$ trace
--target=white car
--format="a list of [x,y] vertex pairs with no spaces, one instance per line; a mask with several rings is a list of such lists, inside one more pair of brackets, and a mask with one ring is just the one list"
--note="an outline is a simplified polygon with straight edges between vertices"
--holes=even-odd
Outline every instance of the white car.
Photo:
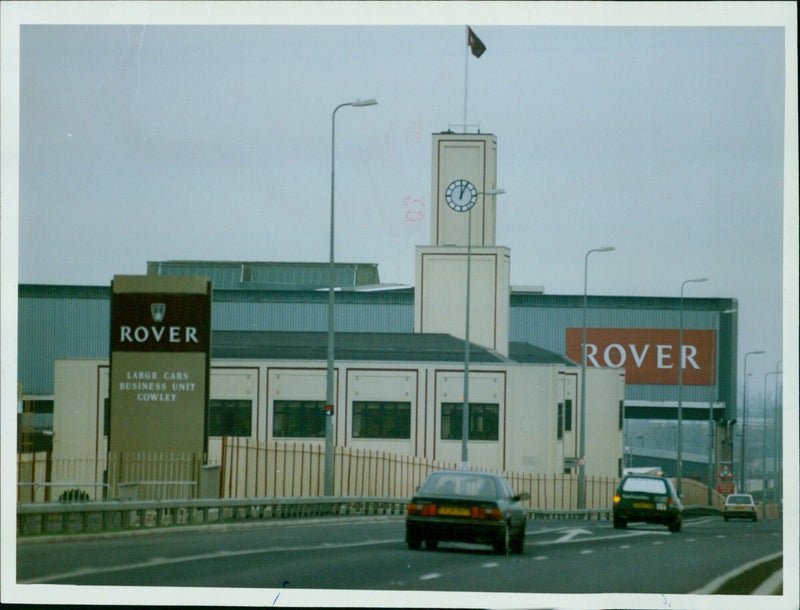
[[723,517],[726,522],[732,518],[747,518],[757,522],[757,509],[754,501],[751,495],[747,494],[732,494],[727,496],[723,508]]

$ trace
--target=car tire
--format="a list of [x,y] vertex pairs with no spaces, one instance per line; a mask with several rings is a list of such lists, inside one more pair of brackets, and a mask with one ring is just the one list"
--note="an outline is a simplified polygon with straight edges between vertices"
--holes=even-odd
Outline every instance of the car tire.
[[729,519],[730,518],[726,515],[722,517],[726,523]]
[[524,530],[518,534],[511,539],[510,544],[510,549],[512,553],[517,554],[522,554],[524,551],[524,542],[525,534]]
[[669,525],[669,530],[670,532],[677,533],[681,531],[682,521],[680,517],[676,517]]
[[508,551],[510,544],[510,531],[508,523],[506,523],[503,529],[498,538],[493,545],[494,551],[498,554],[506,555]]
[[613,526],[616,529],[626,529],[627,527],[627,521],[621,518],[614,517]]
[[431,550],[436,550],[438,547],[438,540],[427,540],[426,539],[425,544],[426,549]]
[[421,540],[415,539],[411,540],[408,540],[407,543],[409,549],[412,550],[419,550],[421,547]]

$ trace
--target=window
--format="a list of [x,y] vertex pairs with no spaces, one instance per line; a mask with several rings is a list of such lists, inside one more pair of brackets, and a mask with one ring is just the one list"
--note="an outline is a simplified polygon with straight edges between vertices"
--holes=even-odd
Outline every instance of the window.
[[[499,437],[498,433],[499,427],[499,405],[491,403],[469,403],[469,440],[497,441]],[[443,403],[441,419],[441,440],[460,440],[462,436],[462,423],[463,403]]]
[[214,437],[226,436],[233,437],[249,437],[252,433],[252,400],[211,399],[209,405],[209,436]]
[[324,401],[300,400],[289,401],[277,400],[273,404],[273,437],[293,437],[320,438],[325,436],[325,418]]
[[565,399],[564,427],[564,431],[572,431],[573,412],[572,409],[572,399]]
[[563,439],[564,425],[564,404],[560,402],[557,405],[557,439],[559,440]]
[[623,430],[624,418],[624,401],[620,399],[619,404],[619,411],[618,426],[619,430]]
[[410,416],[411,402],[362,402],[353,402],[353,438],[405,439],[410,439],[411,435]]

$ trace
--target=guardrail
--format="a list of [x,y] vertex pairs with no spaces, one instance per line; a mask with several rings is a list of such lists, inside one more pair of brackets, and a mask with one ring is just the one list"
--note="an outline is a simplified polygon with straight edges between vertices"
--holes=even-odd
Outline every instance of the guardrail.
[[[140,501],[130,500],[117,500],[98,502],[29,503],[17,505],[17,535],[21,537],[42,535],[91,533],[127,530],[138,530],[179,525],[196,525],[237,522],[251,522],[277,519],[298,518],[396,515],[405,515],[407,500],[394,498],[356,497],[335,497],[215,499],[185,499]],[[529,520],[611,520],[613,511],[609,509],[576,509],[570,510],[530,509],[526,510]],[[705,506],[688,506],[683,509],[685,518],[722,514],[718,508]]]
[[333,517],[379,515],[404,515],[407,501],[393,498],[351,497],[323,498],[267,498],[124,501],[17,504],[17,535],[21,537],[38,535],[73,534],[144,529],[177,525],[194,525],[292,518]]

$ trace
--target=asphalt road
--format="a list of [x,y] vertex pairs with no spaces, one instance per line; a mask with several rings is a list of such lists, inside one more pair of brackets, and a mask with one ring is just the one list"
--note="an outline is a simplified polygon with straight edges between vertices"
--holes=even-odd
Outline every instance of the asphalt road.
[[[632,523],[627,530],[615,530],[609,522],[565,521],[531,521],[528,525],[524,555],[499,556],[485,546],[441,543],[437,550],[410,551],[404,543],[404,519],[395,517],[373,519],[341,519],[337,521],[301,521],[161,531],[142,534],[53,541],[43,544],[25,541],[17,545],[17,579],[19,583],[46,584],[256,588],[265,589],[329,589],[342,590],[514,592],[555,594],[596,593],[636,593],[681,594],[697,592],[715,579],[754,561],[780,552],[782,544],[781,521],[725,522],[717,516],[686,520],[681,533],[669,533],[666,527]],[[743,590],[728,593],[747,594],[753,591]]]

